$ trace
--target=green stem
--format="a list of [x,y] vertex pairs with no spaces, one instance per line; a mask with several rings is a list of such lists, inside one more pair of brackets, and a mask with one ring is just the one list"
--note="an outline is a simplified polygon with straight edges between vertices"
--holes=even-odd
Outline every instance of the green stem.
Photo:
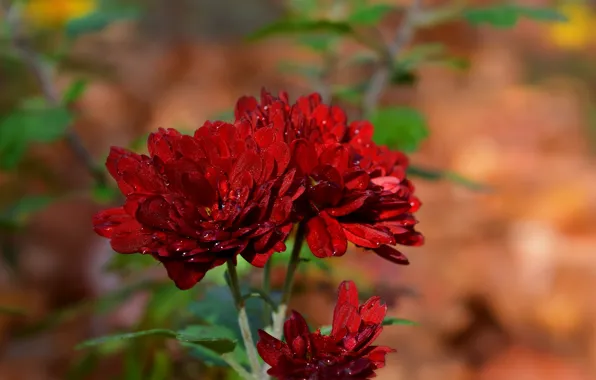
[[305,225],[301,222],[298,227],[294,241],[294,244],[287,270],[283,290],[281,301],[277,311],[272,315],[273,319],[273,336],[279,339],[281,338],[282,329],[285,316],[291,296],[293,285],[294,276],[300,262],[300,253],[303,243],[305,235]]
[[255,375],[251,374],[241,365],[236,361],[231,353],[226,353],[222,355],[222,359],[234,370],[240,375],[243,379],[258,380],[258,379]]
[[[271,290],[271,272],[273,264],[270,258],[266,263],[264,268],[263,277],[263,283],[262,290],[264,294],[269,295]],[[263,317],[264,325],[267,326],[269,325],[271,321],[270,318],[272,311],[270,304],[265,303],[263,310]]]
[[248,318],[241,293],[239,283],[238,276],[234,262],[228,259],[227,266],[229,277],[229,285],[236,307],[238,310],[238,321],[245,347],[248,356],[252,374],[256,377],[258,377],[261,371],[261,367],[252,335]]

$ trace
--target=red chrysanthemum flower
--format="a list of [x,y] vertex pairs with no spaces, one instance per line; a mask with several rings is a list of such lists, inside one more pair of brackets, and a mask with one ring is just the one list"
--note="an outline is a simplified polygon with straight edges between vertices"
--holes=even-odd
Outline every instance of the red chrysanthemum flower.
[[369,379],[375,376],[375,370],[384,367],[386,354],[396,351],[388,347],[371,345],[383,330],[382,323],[387,311],[386,305],[380,303],[380,297],[373,297],[359,306],[357,287],[352,281],[344,281],[339,287],[338,300],[334,311],[332,329],[330,335],[322,335],[320,330],[311,333],[303,317],[294,311],[284,325],[285,343],[260,330],[259,333],[260,339],[257,345],[258,353],[271,368],[267,373],[280,380],[318,379],[323,380],[360,380]]
[[345,113],[338,107],[323,104],[318,93],[302,97],[294,104],[289,103],[287,94],[283,93],[277,98],[263,90],[260,103],[254,97],[243,97],[238,101],[235,113],[236,119],[249,123],[256,129],[274,127],[279,138],[284,138],[292,150],[292,163],[297,169],[297,177],[307,189],[303,197],[298,200],[295,208],[306,227],[306,239],[313,254],[318,257],[341,256],[346,252],[348,240],[360,247],[371,249],[379,255],[391,261],[402,264],[409,263],[404,255],[391,246],[398,245],[420,245],[423,241],[422,235],[415,231],[414,226],[417,222],[412,214],[420,208],[420,202],[414,195],[414,188],[406,176],[408,161],[404,154],[375,144],[372,140],[373,127],[369,122],[358,121],[348,124]]
[[106,166],[126,198],[124,206],[101,211],[93,220],[96,233],[111,239],[111,246],[116,252],[149,254],[164,264],[170,278],[182,289],[188,289],[201,280],[208,270],[240,255],[256,267],[262,267],[273,252],[285,251],[284,242],[292,228],[291,213],[294,199],[304,190],[294,179],[295,170],[289,170],[290,152],[288,145],[275,137],[273,128],[263,128],[255,132],[245,123],[208,122],[191,136],[183,135],[172,129],[164,130],[151,134],[148,141],[149,156],[141,155],[119,148],[112,148]]

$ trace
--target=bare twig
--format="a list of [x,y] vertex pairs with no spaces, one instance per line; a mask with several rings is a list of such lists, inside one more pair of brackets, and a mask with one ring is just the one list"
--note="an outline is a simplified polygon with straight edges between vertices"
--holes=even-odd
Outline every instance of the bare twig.
[[[52,74],[50,66],[45,63],[40,55],[35,52],[28,37],[23,32],[23,27],[17,5],[10,6],[3,2],[2,5],[2,10],[8,24],[9,32],[12,45],[24,63],[35,77],[42,93],[48,104],[52,107],[60,106],[61,102],[59,93],[52,79]],[[104,173],[95,163],[93,158],[85,147],[80,137],[71,127],[67,131],[65,137],[68,144],[79,160],[81,160],[98,185],[102,186],[107,184],[107,179]]]
[[409,8],[408,8],[404,19],[398,28],[392,43],[387,48],[386,57],[379,65],[377,69],[372,76],[367,90],[364,95],[363,102],[363,113],[368,116],[377,106],[380,97],[384,89],[387,85],[390,79],[394,58],[411,40],[414,34],[416,23],[421,7],[421,0],[413,0]]

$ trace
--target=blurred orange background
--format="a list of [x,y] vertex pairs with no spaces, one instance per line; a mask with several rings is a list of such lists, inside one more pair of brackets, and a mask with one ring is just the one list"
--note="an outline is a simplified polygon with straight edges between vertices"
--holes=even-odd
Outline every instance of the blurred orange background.
[[[552,25],[522,20],[515,29],[499,30],[454,23],[418,31],[413,43],[443,42],[451,51],[470,60],[470,69],[464,73],[437,66],[422,67],[415,87],[385,90],[381,104],[408,104],[420,109],[429,121],[430,137],[410,159],[417,164],[451,170],[491,187],[491,192],[475,192],[453,183],[413,180],[424,206],[418,214],[426,245],[404,250],[412,262],[409,267],[394,267],[373,256],[349,254],[336,263],[333,279],[316,274],[299,277],[306,291],[296,298],[294,306],[320,324],[330,323],[334,289],[342,278],[368,283],[390,304],[390,315],[417,321],[419,326],[387,327],[380,341],[399,350],[379,373],[378,379],[439,380],[588,380],[596,378],[596,174],[594,156],[596,149],[596,74],[596,23],[592,6],[574,2],[560,7],[571,18],[568,24]],[[134,139],[159,127],[195,126],[232,108],[238,96],[258,93],[262,85],[273,91],[288,89],[292,98],[312,90],[303,79],[277,70],[280,61],[317,62],[315,55],[280,38],[254,44],[243,42],[242,35],[282,15],[281,1],[203,1],[188,12],[189,1],[172,2],[153,0],[142,26],[123,21],[78,39],[55,80],[61,90],[77,76],[86,75],[92,78],[87,91],[76,105],[79,115],[75,128],[97,161],[103,161],[110,145],[127,145]],[[29,311],[26,317],[0,314],[0,379],[61,379],[77,354],[72,348],[85,338],[133,325],[147,297],[138,294],[106,317],[84,315],[24,339],[14,332],[43,319],[56,310],[118,287],[119,279],[100,270],[112,254],[107,242],[93,234],[90,219],[101,206],[76,191],[86,189],[92,180],[64,143],[31,149],[26,162],[15,173],[0,173],[1,201],[4,205],[24,193],[56,189],[74,189],[75,195],[66,197],[31,218],[25,231],[10,237],[18,252],[18,277],[0,269],[0,304],[16,305]],[[401,18],[397,15],[384,21],[380,30],[389,35]],[[117,358],[89,378],[115,378],[109,373]],[[18,95],[7,87],[1,90],[2,108]],[[34,86],[27,74],[22,72],[21,87]],[[40,170],[53,178],[49,183],[40,180]],[[527,5],[551,5],[537,0],[529,0]],[[30,163],[43,161],[43,169]]]

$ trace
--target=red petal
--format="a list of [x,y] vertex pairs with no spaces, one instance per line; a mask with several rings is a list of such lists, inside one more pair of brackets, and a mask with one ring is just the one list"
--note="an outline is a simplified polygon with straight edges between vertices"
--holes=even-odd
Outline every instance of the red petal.
[[347,303],[355,307],[359,307],[358,290],[356,284],[352,281],[343,281],[338,288],[338,294],[337,305],[343,304]]
[[244,116],[248,112],[255,110],[258,106],[257,100],[253,97],[245,97],[240,98],[237,102],[235,109],[235,119],[239,119]]
[[376,324],[381,324],[386,316],[387,310],[387,306],[381,303],[380,297],[376,296],[366,301],[363,305],[361,305],[359,310],[362,320],[367,323]]
[[[358,314],[358,310],[359,304],[357,287],[353,281],[343,281],[338,288],[338,299],[334,310],[332,335],[339,338],[338,334],[342,331],[342,328],[347,327],[346,321],[354,323],[357,321],[359,326],[360,321],[360,317],[357,318],[351,314]],[[354,329],[354,324],[349,327]],[[357,331],[358,327],[357,325],[354,330]]]
[[317,154],[315,149],[313,145],[307,141],[303,139],[297,139],[292,144],[292,156],[298,167],[302,173],[307,174],[311,173],[318,163]]
[[391,348],[384,346],[377,346],[372,349],[365,357],[373,362],[376,368],[382,368],[385,366],[386,354],[391,353],[396,351]]
[[346,236],[349,241],[359,246],[369,248],[375,248],[380,246],[383,244],[395,244],[395,240],[393,236],[390,232],[384,230],[382,226],[377,227],[371,225],[350,223],[346,223],[342,225]]
[[290,149],[287,144],[282,141],[277,141],[270,145],[266,150],[270,154],[275,158],[276,166],[276,173],[279,177],[286,169],[291,159]]
[[171,220],[171,211],[172,213],[171,205],[164,200],[163,197],[151,197],[140,203],[136,213],[136,218],[142,225],[158,229],[167,230],[171,230],[175,227]]
[[163,264],[167,271],[169,278],[173,280],[178,288],[182,290],[186,290],[191,288],[204,277],[207,271],[213,267],[213,265],[207,264],[196,264],[179,261],[165,261]]
[[358,332],[361,323],[361,319],[358,313],[358,307],[351,304],[345,303],[336,305],[334,312],[331,335],[336,341],[341,339],[347,334],[354,334]]
[[372,249],[376,254],[385,259],[394,263],[402,265],[408,265],[409,263],[407,257],[400,252],[389,246],[385,245]]
[[156,172],[151,158],[134,153],[121,148],[112,147],[106,163],[108,170],[114,179],[116,180],[121,191],[125,196],[134,193],[160,193],[164,191],[165,187],[162,180]]
[[365,201],[368,199],[369,195],[365,193],[357,196],[353,198],[346,198],[343,200],[343,204],[333,208],[327,208],[326,211],[332,216],[336,217],[348,215],[357,210],[364,205]]
[[397,192],[400,188],[401,186],[401,182],[398,178],[391,176],[386,176],[384,177],[378,177],[371,180],[372,183],[378,186],[384,187],[383,188],[383,190],[393,193]]
[[258,330],[259,340],[256,345],[258,353],[264,361],[266,363],[273,367],[275,367],[283,356],[291,357],[291,353],[289,348],[286,344],[270,335],[262,330]]
[[261,174],[262,168],[262,161],[258,154],[253,151],[247,151],[241,155],[238,160],[235,164],[232,172],[230,176],[231,178],[231,182],[233,187],[239,187],[238,185],[242,184],[246,186],[245,181],[239,178],[244,177],[246,173],[250,174],[253,179],[259,179]]
[[351,190],[364,190],[369,186],[370,178],[367,172],[361,171],[355,171],[344,175],[344,181],[345,187]]
[[148,140],[148,150],[150,155],[159,157],[164,163],[175,158],[174,146],[178,144],[177,142],[182,136],[179,132],[171,128],[166,130],[161,127],[158,132],[150,134]]
[[365,141],[369,141],[373,138],[374,129],[373,125],[367,121],[355,121],[349,124],[349,133],[351,138],[360,140]]
[[101,211],[96,214],[93,218],[93,223],[95,232],[101,236],[109,238],[113,235],[114,229],[116,227],[123,223],[127,222],[133,219],[122,207],[118,207]]
[[293,310],[290,316],[284,324],[284,335],[286,342],[293,342],[297,337],[301,337],[307,340],[310,333],[308,326],[305,320],[302,315]]
[[341,144],[337,144],[324,150],[321,154],[318,161],[322,164],[329,165],[333,167],[338,171],[342,173],[346,171],[348,166],[348,152]]
[[306,240],[313,254],[317,257],[322,258],[334,256],[342,256],[347,251],[347,239],[338,221],[331,217],[326,212],[322,212],[317,216],[312,218],[306,222]]

